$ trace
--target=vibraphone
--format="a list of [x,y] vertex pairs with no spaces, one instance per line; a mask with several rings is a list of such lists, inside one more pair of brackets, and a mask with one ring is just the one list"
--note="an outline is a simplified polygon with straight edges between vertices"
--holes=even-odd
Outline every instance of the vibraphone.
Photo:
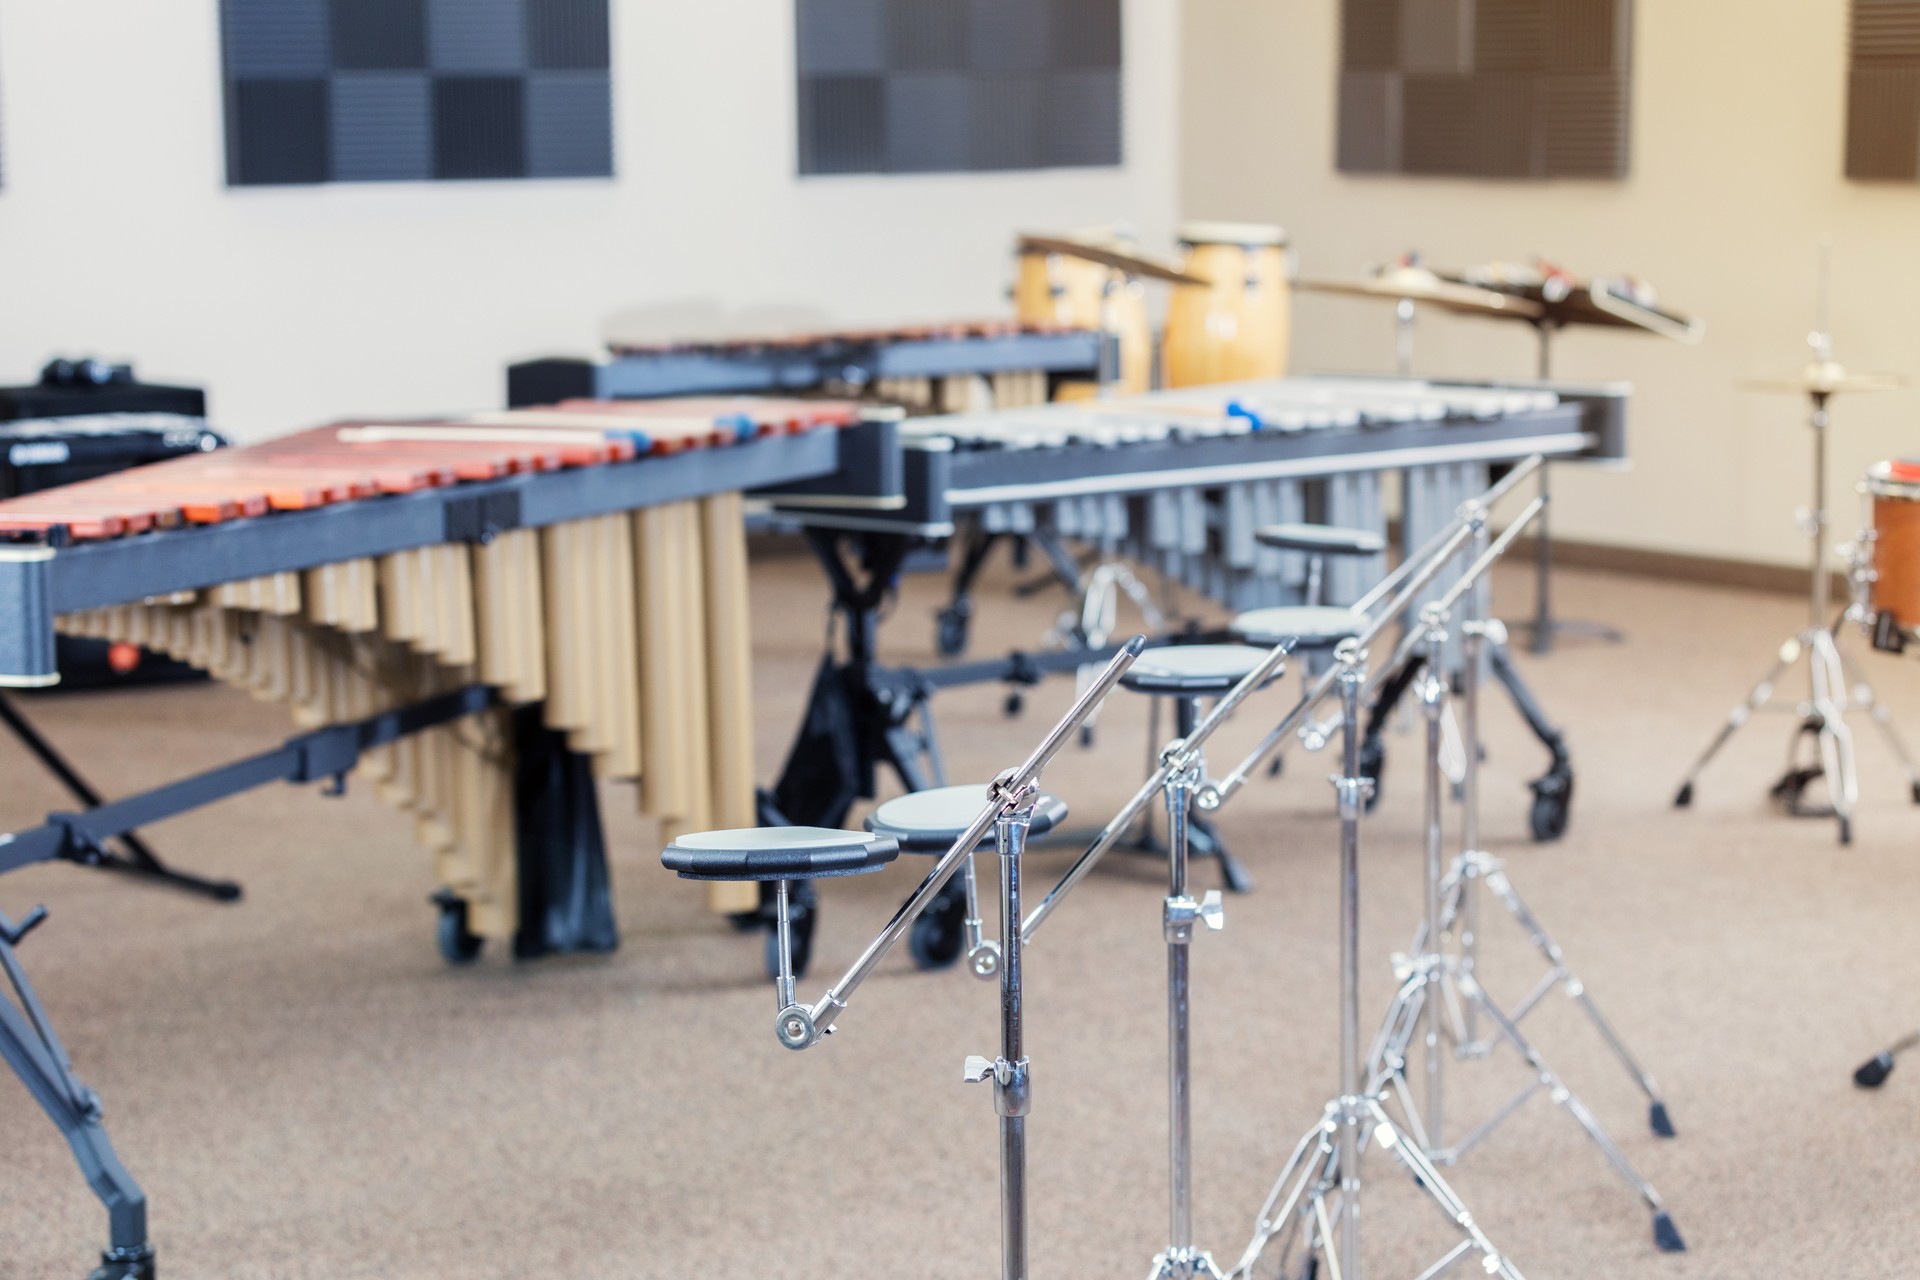
[[[146,643],[291,710],[307,731],[277,750],[132,798],[61,816],[0,841],[0,871],[58,858],[89,862],[109,837],[267,781],[341,780],[353,770],[410,817],[444,884],[441,943],[451,959],[471,959],[485,938],[513,938],[517,955],[615,946],[593,779],[637,778],[641,807],[672,833],[755,821],[742,490],[866,475],[858,457],[889,453],[897,417],[843,402],[723,399],[479,414],[453,420],[340,423],[257,445],[195,456],[0,501],[0,684],[51,684],[56,630]],[[20,1002],[0,1001],[0,1052],[60,1126],[111,1215],[107,1278],[152,1274],[142,1195],[114,1157],[90,1094],[78,1083],[13,954],[39,913],[17,925],[0,916],[0,959]]]
[[608,360],[542,359],[509,366],[508,403],[512,406],[548,404],[567,399],[640,399],[694,394],[809,391],[888,402],[918,412],[949,412],[1044,403],[1061,382],[1098,383],[1110,381],[1119,361],[1113,338],[1098,332],[1005,320],[990,320],[905,327],[658,343],[614,343]]
[[[873,795],[876,768],[887,764],[914,790],[940,781],[927,700],[937,689],[986,680],[1026,680],[1100,659],[1100,650],[1076,649],[923,670],[884,668],[875,655],[879,618],[902,565],[916,548],[951,537],[970,519],[984,536],[1042,529],[1154,566],[1236,610],[1298,601],[1306,576],[1305,557],[1260,546],[1253,533],[1264,524],[1301,518],[1386,531],[1386,477],[1403,476],[1402,537],[1413,547],[1452,515],[1459,502],[1485,488],[1486,468],[1532,455],[1624,458],[1627,387],[1554,384],[1489,385],[1376,378],[1301,377],[1161,392],[1127,399],[907,420],[900,435],[904,501],[889,509],[775,502],[776,510],[802,525],[833,586],[844,649],[815,685],[814,702],[838,701],[851,715],[809,714],[807,726],[841,725],[835,743],[805,729],[771,795],[780,814],[799,824],[838,827],[855,798]],[[1363,562],[1326,568],[1327,602],[1356,598],[1380,567]],[[1560,768],[1566,764],[1557,737],[1513,677],[1511,687]],[[964,596],[977,545],[962,554],[957,592]]]

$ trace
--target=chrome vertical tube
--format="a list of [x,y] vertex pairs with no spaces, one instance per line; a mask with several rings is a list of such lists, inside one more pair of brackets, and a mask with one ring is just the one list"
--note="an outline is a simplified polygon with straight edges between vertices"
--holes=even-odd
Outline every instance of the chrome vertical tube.
[[1342,712],[1343,776],[1334,780],[1339,793],[1341,825],[1340,899],[1341,993],[1340,1089],[1344,1112],[1338,1138],[1339,1175],[1342,1188],[1340,1253],[1342,1280],[1360,1280],[1359,1238],[1361,1133],[1358,1101],[1364,1090],[1360,1020],[1358,830],[1367,785],[1359,772],[1359,692],[1365,678],[1363,651],[1349,645],[1341,651],[1340,694]]
[[1175,922],[1174,912],[1186,904],[1191,806],[1196,770],[1187,767],[1170,777],[1165,787],[1168,833],[1169,890],[1163,927],[1166,935],[1168,976],[1169,1188],[1170,1205],[1168,1259],[1185,1259],[1192,1249],[1190,1042],[1190,947],[1193,921]]
[[995,1080],[996,1109],[1000,1116],[1000,1149],[1003,1255],[1003,1280],[1026,1280],[1028,1272],[1028,1243],[1025,1118],[1030,1106],[1029,1065],[1024,1054],[1021,865],[1031,817],[1031,806],[1003,812],[995,826],[1001,865],[1001,1053]]
[[1426,1107],[1424,1122],[1429,1150],[1444,1150],[1443,1028],[1445,1019],[1444,972],[1441,962],[1442,903],[1441,888],[1445,865],[1443,822],[1445,772],[1441,761],[1446,682],[1443,674],[1445,635],[1443,616],[1436,613],[1426,617],[1425,667],[1419,691],[1426,719],[1426,780],[1425,803],[1426,870],[1425,939],[1422,955],[1415,959],[1428,964],[1422,1010]]
[[776,882],[776,940],[778,953],[776,983],[779,1009],[785,1010],[795,1004],[795,977],[792,961],[792,940],[790,910],[790,882],[784,879]]
[[1809,514],[1809,534],[1812,544],[1811,583],[1811,628],[1822,631],[1832,622],[1828,616],[1830,574],[1825,561],[1827,516],[1826,503],[1826,472],[1829,416],[1827,395],[1815,393],[1811,422],[1814,440],[1813,472],[1814,478],[1813,502]]
[[[1477,962],[1477,927],[1479,911],[1477,856],[1480,852],[1479,791],[1478,783],[1481,745],[1479,695],[1485,661],[1485,639],[1489,618],[1489,585],[1483,575],[1469,588],[1467,617],[1462,627],[1461,728],[1464,743],[1461,816],[1461,842],[1468,861],[1462,872],[1457,923],[1460,973],[1472,979]],[[1473,525],[1472,552],[1476,564],[1488,549],[1489,534],[1483,512]],[[1462,1028],[1469,1043],[1477,1041],[1477,1013],[1471,1000],[1462,1011]]]

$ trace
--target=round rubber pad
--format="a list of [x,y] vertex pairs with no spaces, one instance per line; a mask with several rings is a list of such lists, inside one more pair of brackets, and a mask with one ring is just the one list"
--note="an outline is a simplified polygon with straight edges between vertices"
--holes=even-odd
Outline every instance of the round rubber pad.
[[662,864],[689,880],[762,881],[856,875],[878,870],[898,856],[898,845],[892,838],[863,832],[812,827],[764,827],[693,833],[674,840],[662,853]]
[[[865,821],[869,831],[897,841],[902,852],[932,854],[944,853],[989,803],[986,784],[964,784],[930,789],[895,798],[879,806]],[[1068,812],[1066,803],[1053,795],[1041,792],[1035,796],[1029,836],[1039,838],[1063,822]],[[989,827],[979,847],[990,847],[994,842],[994,829]]]
[[1329,648],[1348,638],[1357,636],[1367,620],[1344,606],[1283,606],[1255,610],[1238,615],[1230,626],[1232,631],[1251,644],[1272,645],[1290,637],[1296,638],[1299,648]]
[[1270,649],[1241,644],[1204,644],[1200,645],[1168,645],[1147,649],[1121,677],[1121,684],[1132,690],[1157,694],[1201,695],[1227,692],[1265,661]]

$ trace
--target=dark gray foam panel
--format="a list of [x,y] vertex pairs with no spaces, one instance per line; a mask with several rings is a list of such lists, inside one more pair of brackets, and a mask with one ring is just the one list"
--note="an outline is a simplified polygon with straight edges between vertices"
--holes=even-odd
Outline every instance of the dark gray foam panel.
[[1853,0],[1845,157],[1845,174],[1854,179],[1908,181],[1920,178],[1920,0]]
[[1012,169],[1119,164],[1122,156],[1121,0],[794,0],[799,109],[798,165],[802,174]]
[[608,176],[612,171],[609,0],[221,0],[229,184],[237,185],[358,181]]

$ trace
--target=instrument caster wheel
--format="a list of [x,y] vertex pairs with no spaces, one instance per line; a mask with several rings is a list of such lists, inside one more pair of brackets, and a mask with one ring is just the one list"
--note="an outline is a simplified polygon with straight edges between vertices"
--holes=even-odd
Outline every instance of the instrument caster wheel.
[[970,609],[956,604],[938,611],[936,623],[936,649],[943,657],[956,657],[966,650],[969,638],[970,620]]
[[1574,780],[1570,771],[1557,768],[1530,783],[1534,796],[1529,819],[1530,832],[1534,841],[1543,843],[1557,841],[1564,835],[1569,823]]
[[443,890],[432,899],[440,912],[436,932],[438,949],[446,963],[455,966],[464,966],[472,963],[481,955],[485,940],[472,933],[469,927],[468,904],[450,891]]
[[938,970],[950,967],[960,959],[965,949],[965,901],[962,895],[944,893],[932,902],[913,923],[908,937],[909,951],[917,967],[923,970]]
[[102,1263],[89,1274],[88,1280],[155,1280],[155,1254],[150,1245],[137,1250],[123,1249],[110,1250],[102,1254]]
[[1004,714],[1009,718],[1019,717],[1024,708],[1024,695],[1020,692],[1016,691],[1008,694],[1005,699],[1003,705]]
[[1852,1079],[1856,1086],[1865,1089],[1876,1089],[1882,1085],[1895,1067],[1895,1059],[1893,1053],[1881,1053],[1860,1066],[1853,1074]]
[[1377,738],[1368,737],[1362,741],[1359,753],[1359,771],[1361,776],[1372,779],[1374,784],[1364,802],[1364,812],[1373,812],[1382,796],[1385,755],[1384,744]]
[[1673,808],[1689,808],[1692,802],[1694,793],[1693,782],[1688,782],[1683,785],[1675,796],[1673,802]]

